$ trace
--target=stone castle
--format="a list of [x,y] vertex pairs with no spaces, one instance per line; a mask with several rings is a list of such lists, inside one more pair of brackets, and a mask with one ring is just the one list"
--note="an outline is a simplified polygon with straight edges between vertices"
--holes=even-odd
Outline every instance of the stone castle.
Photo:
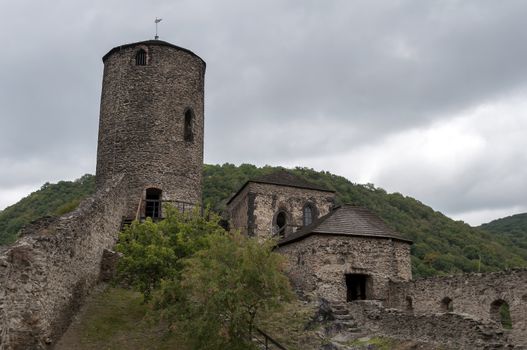
[[[205,62],[193,52],[160,40],[151,40],[115,47],[103,57],[104,71],[102,87],[96,176],[97,192],[74,211],[57,218],[46,218],[29,225],[16,243],[0,251],[0,349],[51,349],[64,331],[90,289],[104,278],[115,256],[111,252],[121,227],[135,219],[163,218],[163,203],[170,203],[183,211],[201,204],[204,128],[204,90]],[[337,315],[351,315],[373,334],[440,344],[448,348],[487,349],[527,348],[527,270],[452,276],[412,280],[410,248],[412,243],[390,228],[378,217],[367,209],[348,205],[335,206],[335,192],[302,180],[286,170],[248,181],[227,201],[230,226],[259,239],[278,238],[276,250],[287,259],[287,272],[296,291],[303,299],[328,301]],[[499,309],[506,304],[509,308],[513,329],[504,329]]]

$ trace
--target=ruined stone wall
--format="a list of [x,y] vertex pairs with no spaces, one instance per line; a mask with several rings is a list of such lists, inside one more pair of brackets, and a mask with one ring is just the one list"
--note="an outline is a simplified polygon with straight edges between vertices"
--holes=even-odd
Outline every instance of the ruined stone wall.
[[512,322],[511,338],[516,339],[523,338],[527,343],[527,270],[513,270],[501,272],[480,274],[467,274],[441,277],[423,278],[408,282],[391,283],[387,306],[403,310],[410,309],[416,314],[446,312],[441,302],[446,298],[452,299],[453,313],[468,314],[480,319],[491,319],[491,304],[496,301],[503,300],[509,305]]
[[407,281],[411,279],[410,253],[410,244],[386,238],[377,238],[349,236],[313,235],[301,240],[279,247],[276,251],[287,256],[287,272],[292,281],[294,287],[306,294],[313,294],[331,301],[345,302],[347,296],[345,274],[351,273],[366,274],[371,277],[367,287],[367,299],[385,300],[388,294],[389,280],[402,281]]
[[[228,205],[228,209],[230,222],[230,226],[234,229],[238,229],[242,234],[247,235],[249,223],[248,224],[249,216],[248,210],[249,208],[249,199],[248,195],[249,191],[249,186],[246,186]],[[251,208],[254,201],[254,196],[255,195],[251,194]]]
[[328,214],[335,203],[335,193],[329,192],[268,184],[254,183],[249,183],[249,187],[248,196],[254,195],[254,203],[253,207],[249,206],[249,213],[252,213],[248,230],[250,235],[254,235],[258,237],[266,238],[273,235],[273,221],[279,210],[285,210],[288,215],[288,226],[286,230],[286,235],[293,232],[303,225],[303,209],[306,203],[310,203],[315,206],[318,217]]
[[475,319],[467,315],[448,313],[416,315],[398,310],[385,308],[380,305],[367,301],[357,301],[347,305],[356,322],[362,330],[372,335],[381,336],[404,340],[412,340],[432,344],[436,344],[438,348],[455,350],[464,349],[476,350],[491,349],[502,349],[511,344],[523,344],[510,338],[510,332],[505,332],[493,322]]
[[42,220],[26,228],[22,237],[0,254],[0,350],[11,350],[43,349],[52,346],[69,324],[71,317],[80,305],[83,299],[99,279],[100,264],[104,249],[108,249],[115,245],[122,217],[126,211],[124,200],[126,187],[122,177],[106,182],[106,187],[99,189],[95,195],[83,201],[77,210],[57,218]]
[[[107,180],[116,175],[126,174],[128,183],[125,199],[129,206],[127,216],[134,217],[145,188],[150,187],[162,189],[162,200],[176,200],[201,205],[202,172],[203,162],[204,102],[204,84],[205,62],[189,51],[158,40],[125,45],[111,50],[104,58],[104,70],[101,99],[96,177],[97,188],[101,188]],[[185,140],[185,113],[190,109],[193,115],[191,128],[193,136],[191,140]],[[135,56],[140,49],[145,50],[147,56],[146,65],[136,65]]]

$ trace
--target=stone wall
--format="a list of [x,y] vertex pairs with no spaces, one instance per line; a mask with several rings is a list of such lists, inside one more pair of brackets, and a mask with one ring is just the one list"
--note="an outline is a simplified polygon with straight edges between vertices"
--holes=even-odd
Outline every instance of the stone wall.
[[[97,188],[103,187],[107,180],[117,175],[126,174],[129,187],[124,198],[129,206],[127,217],[134,218],[140,201],[147,187],[162,189],[162,200],[174,200],[201,205],[202,173],[203,169],[204,91],[205,62],[196,55],[189,51],[159,40],[126,45],[112,49],[103,59],[104,65],[100,113],[96,176]],[[190,109],[193,115],[191,128],[193,133],[191,140],[185,139],[185,115]],[[139,50],[145,50],[147,57],[147,65],[136,65],[135,56]]]
[[493,322],[475,319],[467,315],[451,313],[444,313],[416,315],[398,310],[384,308],[378,303],[367,301],[348,303],[348,307],[355,321],[362,330],[371,335],[382,336],[404,340],[412,340],[435,345],[442,349],[474,349],[474,350],[511,348],[510,344],[515,342],[509,338],[509,333],[504,331]]
[[406,281],[411,280],[410,247],[408,243],[386,238],[320,235],[310,236],[300,241],[293,242],[279,247],[276,251],[287,256],[287,272],[295,288],[306,294],[313,294],[331,301],[346,301],[347,291],[345,275],[350,273],[363,274],[371,276],[366,291],[368,299],[384,300],[388,294],[389,280]]
[[393,308],[411,311],[416,314],[446,312],[444,301],[446,297],[452,301],[451,305],[453,313],[466,314],[482,320],[496,319],[491,313],[491,305],[497,301],[504,301],[509,305],[512,322],[511,339],[518,341],[523,338],[523,344],[527,345],[527,269],[491,273],[481,274],[468,274],[440,277],[418,279],[408,282],[391,283],[389,291],[389,296],[386,305]]
[[[287,224],[286,235],[293,232],[303,225],[303,208],[308,203],[314,206],[317,217],[328,214],[335,203],[335,194],[331,192],[276,185],[270,184],[249,182],[245,189],[229,204],[229,209],[230,217],[237,221],[232,223],[234,228],[245,227],[248,235],[263,238],[267,238],[274,235],[273,228],[275,224],[275,217],[278,212],[282,210],[287,213]],[[246,223],[239,222],[238,216],[242,220],[247,218]],[[244,201],[247,208],[239,204]]]
[[104,250],[112,247],[116,241],[122,217],[126,210],[124,200],[126,187],[122,176],[107,182],[107,186],[98,190],[95,195],[82,202],[78,209],[58,218],[41,220],[24,229],[24,235],[0,254],[0,350],[10,350],[43,349],[49,347],[60,337],[69,324],[71,318],[84,298],[99,279],[101,258]]

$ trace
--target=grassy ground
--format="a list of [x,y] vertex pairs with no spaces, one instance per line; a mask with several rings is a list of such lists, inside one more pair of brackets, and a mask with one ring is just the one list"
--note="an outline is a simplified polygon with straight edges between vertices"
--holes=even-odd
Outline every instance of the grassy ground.
[[[119,288],[101,286],[88,299],[68,330],[56,346],[55,350],[192,350],[185,343],[181,336],[177,334],[177,330],[169,333],[167,326],[159,323],[148,306],[142,304],[142,294]],[[306,326],[316,311],[314,306],[300,301],[296,301],[286,305],[277,313],[270,315],[261,315],[257,321],[259,327],[282,344],[289,350],[317,350],[330,341],[323,336],[322,326],[306,329]],[[345,345],[350,349],[386,350],[433,349],[435,348],[412,342],[403,342],[385,338],[373,337],[368,337],[348,341]]]
[[85,305],[68,330],[57,345],[56,350],[144,350],[148,349],[171,350],[189,350],[183,343],[182,339],[178,339],[176,334],[169,334],[166,327],[155,321],[148,307],[142,304],[142,294],[119,288],[107,288],[101,291],[96,292],[89,298]]

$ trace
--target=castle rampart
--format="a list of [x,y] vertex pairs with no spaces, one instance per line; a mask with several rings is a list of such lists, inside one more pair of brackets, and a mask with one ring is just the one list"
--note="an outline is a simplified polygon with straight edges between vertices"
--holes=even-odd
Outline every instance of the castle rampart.
[[105,249],[111,249],[117,240],[121,219],[126,210],[123,201],[119,200],[126,192],[125,180],[121,176],[111,181],[106,182],[106,187],[99,189],[95,195],[83,201],[75,211],[56,218],[38,221],[25,229],[22,237],[0,254],[0,350],[11,350],[43,349],[53,344],[62,334],[69,324],[71,318],[78,308],[89,291],[99,280],[101,258]]
[[407,282],[396,282],[390,284],[389,295],[386,306],[395,308],[418,315],[450,312],[469,315],[481,320],[494,320],[496,324],[500,323],[499,307],[504,303],[508,305],[511,321],[511,330],[505,330],[515,342],[527,346],[527,269],[522,269],[508,271],[480,274],[475,273],[440,277],[422,278]]

